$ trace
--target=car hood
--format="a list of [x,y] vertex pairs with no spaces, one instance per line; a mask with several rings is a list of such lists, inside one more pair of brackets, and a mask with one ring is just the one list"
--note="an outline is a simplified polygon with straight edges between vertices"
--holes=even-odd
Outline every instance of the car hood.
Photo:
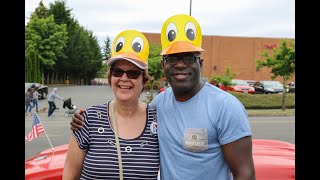
[[[260,139],[253,139],[253,148],[252,146],[256,178],[260,180],[279,179],[295,179],[295,145],[285,142],[276,140]],[[25,179],[29,180],[34,179],[52,179],[61,179],[63,171],[64,165],[65,160],[68,148],[68,144],[54,147],[55,151],[49,149],[39,153],[36,155],[29,158],[25,161]]]
[[274,140],[258,139],[253,139],[253,155],[254,163],[255,167],[256,179],[262,180],[277,179],[295,179],[295,145],[286,142]]
[[61,179],[63,171],[64,165],[65,160],[68,148],[68,144],[63,145],[54,147],[55,150],[49,149],[39,153],[36,155],[29,158],[25,161],[25,179],[31,180],[32,179],[52,179],[50,180],[57,179]]

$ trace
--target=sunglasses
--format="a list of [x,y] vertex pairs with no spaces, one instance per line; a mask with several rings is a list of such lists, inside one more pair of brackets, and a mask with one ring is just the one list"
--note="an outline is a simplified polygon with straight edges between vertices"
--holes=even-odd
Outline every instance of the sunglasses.
[[125,71],[121,69],[116,68],[112,68],[110,69],[111,71],[111,75],[115,77],[122,77],[125,72],[126,74],[128,77],[128,78],[132,79],[136,79],[144,72],[141,70],[129,70]]
[[197,59],[200,59],[200,57],[188,56],[182,57],[170,56],[168,57],[163,57],[164,62],[168,64],[173,65],[177,64],[180,61],[178,60],[182,60],[185,64],[191,64],[195,63]]

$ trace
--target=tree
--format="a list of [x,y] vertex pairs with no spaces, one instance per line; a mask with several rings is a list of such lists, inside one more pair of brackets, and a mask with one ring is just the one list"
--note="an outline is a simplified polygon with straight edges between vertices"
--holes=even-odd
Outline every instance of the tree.
[[148,60],[148,72],[151,77],[152,77],[151,82],[151,93],[150,99],[154,98],[153,97],[153,82],[156,81],[162,77],[164,77],[164,74],[162,70],[161,57],[160,52],[161,54],[161,46],[157,44],[151,44],[150,46],[150,50]]
[[[286,107],[286,89],[287,80],[288,80],[294,75],[295,71],[295,42],[292,40],[284,39],[280,41],[278,46],[268,46],[267,49],[260,53],[260,55],[265,59],[258,59],[257,61],[257,65],[256,69],[258,70],[263,67],[266,67],[271,68],[271,73],[274,74],[270,77],[273,81],[276,77],[281,76],[283,79],[283,84],[282,107],[282,111],[285,111]],[[270,49],[274,51],[273,52],[271,56],[269,53],[270,53]]]
[[101,69],[98,72],[98,77],[102,78],[106,78],[106,74],[108,67],[105,61],[109,59],[111,56],[111,41],[109,37],[110,36],[107,36],[105,41],[103,42],[105,43],[103,47],[102,48],[103,52],[102,53],[102,57],[103,61]]
[[63,49],[66,44],[67,37],[66,26],[65,24],[59,25],[54,23],[54,19],[53,14],[46,18],[39,18],[35,12],[27,25],[25,29],[25,48],[27,49],[31,46],[36,50],[39,55],[40,65],[43,74],[44,69],[52,69],[54,64],[57,60],[57,56],[58,56],[62,53]]
[[[65,24],[67,28],[68,37],[65,48],[64,48],[62,53],[57,57],[58,60],[54,66],[54,68],[49,70],[46,75],[47,80],[49,81],[49,75],[51,75],[51,79],[61,76],[59,77],[64,80],[67,79],[72,83],[76,82],[75,77],[78,77],[76,73],[80,70],[74,65],[77,64],[80,58],[79,54],[80,50],[79,46],[83,46],[79,41],[79,33],[81,28],[79,24],[71,14],[72,9],[68,8],[65,1],[61,1],[57,0],[53,2],[55,3],[50,3],[49,6],[48,14],[54,16],[54,22],[60,25]],[[55,81],[54,79],[50,82]]]
[[26,67],[31,68],[26,70],[26,75],[33,77],[35,73],[29,73],[29,71],[34,71],[35,64],[31,64],[33,63],[31,50],[35,50],[38,54],[40,64],[42,73],[45,74],[46,83],[60,83],[66,79],[70,80],[71,83],[76,83],[76,84],[89,82],[91,78],[95,78],[102,66],[102,57],[101,48],[96,38],[91,31],[89,31],[80,25],[75,18],[71,17],[71,9],[66,6],[66,0],[55,0],[54,3],[50,3],[50,7],[48,11],[41,1],[38,6],[32,14],[31,18],[26,27],[25,34],[25,48],[27,49],[32,46],[34,49],[29,49],[29,55],[26,54]]
[[209,82],[212,84],[216,85],[220,84],[224,86],[226,89],[226,87],[234,84],[232,84],[232,80],[236,75],[236,73],[231,73],[232,66],[231,68],[231,66],[227,66],[226,69],[226,71],[224,75],[211,75],[209,79]]
[[34,15],[36,14],[38,18],[47,18],[48,16],[48,11],[46,7],[44,5],[42,1],[43,0],[41,0],[38,7],[35,9],[35,11],[31,17],[32,19],[33,15]]
[[62,24],[66,24],[67,26],[67,28],[69,28],[68,26],[74,22],[75,21],[71,14],[72,9],[68,8],[65,0],[59,1],[60,0],[55,0],[54,3],[50,3],[49,6],[48,15],[54,14],[54,19],[55,23],[60,25]]
[[103,59],[106,60],[110,58],[111,56],[111,41],[109,37],[110,36],[107,36],[105,41],[104,42],[105,44],[103,48]]
[[39,54],[37,50],[33,47],[35,46],[30,46],[26,49],[25,54],[25,82],[36,82],[40,83],[41,81],[40,64]]

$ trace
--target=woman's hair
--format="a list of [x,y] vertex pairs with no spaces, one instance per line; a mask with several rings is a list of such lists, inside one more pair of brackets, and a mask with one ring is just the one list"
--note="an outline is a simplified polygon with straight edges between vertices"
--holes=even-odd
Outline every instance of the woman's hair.
[[[143,70],[143,80],[142,78],[143,87],[142,91],[144,90],[144,86],[151,78],[151,77],[148,73],[147,69],[145,70],[141,69]],[[112,77],[111,72],[111,70],[113,66],[112,66],[108,68],[107,75],[108,82],[111,87],[111,75]]]

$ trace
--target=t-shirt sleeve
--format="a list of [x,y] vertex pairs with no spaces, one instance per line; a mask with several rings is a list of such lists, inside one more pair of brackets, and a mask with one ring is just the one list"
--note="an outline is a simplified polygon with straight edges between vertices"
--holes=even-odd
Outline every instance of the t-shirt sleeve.
[[217,126],[218,136],[220,144],[226,144],[237,140],[243,137],[248,136],[252,136],[252,134],[249,123],[247,113],[243,105],[236,97],[232,96],[228,96],[222,101],[220,106],[220,110],[218,114],[218,119]]
[[151,108],[155,108],[156,110],[156,108],[159,103],[159,96],[162,96],[159,94],[157,95],[156,95],[150,103],[149,105]]
[[89,135],[89,124],[90,126],[88,119],[88,115],[87,110],[83,113],[84,117],[84,122],[85,122],[83,127],[79,130],[75,131],[73,131],[73,135],[76,139],[78,143],[80,149],[85,150],[87,150],[88,149],[90,136]]

